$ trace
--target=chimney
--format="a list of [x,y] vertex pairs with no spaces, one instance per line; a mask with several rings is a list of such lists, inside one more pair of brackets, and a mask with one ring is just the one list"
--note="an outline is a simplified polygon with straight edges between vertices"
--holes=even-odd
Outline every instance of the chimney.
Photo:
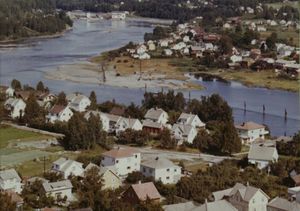
[[140,179],[138,182],[138,184],[142,184]]

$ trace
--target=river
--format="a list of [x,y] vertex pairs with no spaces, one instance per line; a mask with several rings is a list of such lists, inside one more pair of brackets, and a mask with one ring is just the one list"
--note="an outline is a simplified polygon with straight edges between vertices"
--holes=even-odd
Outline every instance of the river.
[[[138,42],[143,40],[143,36],[145,32],[151,32],[154,27],[150,23],[136,20],[118,21],[103,20],[98,22],[90,23],[84,20],[76,20],[74,24],[73,30],[58,38],[48,39],[33,39],[28,41],[23,45],[17,48],[5,49],[0,50],[0,83],[8,85],[13,78],[20,80],[24,84],[29,84],[34,86],[41,79],[53,92],[57,93],[62,90],[67,93],[78,91],[87,94],[92,90],[96,91],[99,101],[102,101],[114,99],[118,102],[128,104],[131,102],[140,103],[144,93],[144,89],[132,89],[91,84],[75,83],[67,81],[62,81],[48,80],[44,77],[44,73],[63,64],[71,64],[79,61],[83,61],[104,51],[120,47],[131,41]],[[271,130],[271,134],[276,136],[285,135],[292,135],[300,129],[300,118],[299,97],[298,93],[260,88],[251,88],[244,86],[237,82],[232,82],[228,84],[220,82],[205,82],[194,79],[198,83],[203,85],[207,88],[201,91],[195,90],[190,92],[192,98],[199,98],[203,95],[209,95],[213,93],[218,93],[225,98],[233,109],[234,117],[236,122],[251,121],[267,124]],[[285,108],[288,112],[287,118],[285,121],[284,114]],[[245,101],[247,105],[247,112],[243,111]],[[263,104],[265,107],[265,115],[262,114]],[[189,93],[184,91],[185,96],[188,97]],[[157,91],[161,88],[150,90]]]

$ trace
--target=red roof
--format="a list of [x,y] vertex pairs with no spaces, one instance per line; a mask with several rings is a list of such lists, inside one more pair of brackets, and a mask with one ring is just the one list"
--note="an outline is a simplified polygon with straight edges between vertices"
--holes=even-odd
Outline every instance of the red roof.
[[160,199],[161,197],[160,193],[158,191],[153,183],[154,182],[146,182],[148,183],[135,184],[131,186],[134,191],[139,199],[142,201],[144,201],[148,198],[153,200],[154,199]]
[[53,114],[58,114],[66,108],[66,106],[60,105],[55,105],[51,108],[50,113]]
[[103,153],[102,155],[114,158],[130,157],[135,153],[139,153],[139,151],[133,148],[125,147],[127,148],[121,148],[113,149],[109,151]]

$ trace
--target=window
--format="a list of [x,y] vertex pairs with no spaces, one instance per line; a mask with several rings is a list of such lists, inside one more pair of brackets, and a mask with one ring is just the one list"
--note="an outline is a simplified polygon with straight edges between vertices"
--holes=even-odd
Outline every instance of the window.
[[136,158],[139,156],[135,155],[135,159]]
[[171,178],[169,176],[165,178],[168,180]]
[[116,163],[119,163],[119,160],[116,160]]
[[146,170],[143,166],[143,172],[146,172]]
[[132,168],[130,167],[129,165],[127,168],[128,170]]
[[166,169],[167,172],[171,171],[169,170],[171,169]]
[[177,169],[175,167],[174,172],[177,172]]

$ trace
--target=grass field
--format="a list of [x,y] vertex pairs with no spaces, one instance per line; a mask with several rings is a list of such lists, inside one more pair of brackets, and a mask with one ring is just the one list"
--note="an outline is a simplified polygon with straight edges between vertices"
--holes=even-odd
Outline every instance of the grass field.
[[0,125],[0,149],[5,147],[7,146],[9,142],[14,141],[19,141],[17,140],[24,141],[28,140],[32,141],[35,140],[39,140],[51,138],[51,136],[43,135],[38,133],[22,130],[8,126],[2,125]]
[[272,7],[275,9],[279,9],[284,6],[290,6],[296,8],[298,8],[299,11],[300,6],[300,2],[298,1],[287,1],[285,2],[281,2],[271,3],[267,4],[267,6]]
[[265,70],[260,72],[248,71],[243,71],[227,70],[223,71],[213,70],[214,71],[204,72],[206,73],[215,74],[213,75],[218,75],[227,80],[239,81],[240,82],[248,86],[260,87],[264,87],[272,89],[279,89],[296,92],[299,92],[299,81],[295,80],[291,80],[281,79],[277,77],[275,72],[271,70]]

